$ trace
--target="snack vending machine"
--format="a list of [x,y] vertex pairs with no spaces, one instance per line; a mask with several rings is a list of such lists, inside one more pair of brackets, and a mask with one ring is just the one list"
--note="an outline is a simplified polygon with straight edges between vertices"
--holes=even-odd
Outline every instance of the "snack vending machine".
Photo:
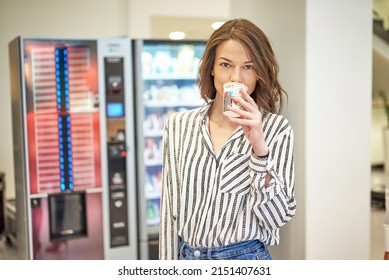
[[132,61],[130,40],[124,38],[72,39],[17,37],[9,43],[11,84],[16,201],[16,244],[20,259],[138,259],[137,214],[132,79]]
[[199,63],[205,48],[205,41],[139,40],[133,40],[134,75],[136,120],[137,166],[139,217],[139,243],[141,259],[158,259],[160,211],[160,191],[162,164],[162,138],[164,125],[168,116],[178,111],[193,109],[203,105],[205,101],[201,99],[197,84]]

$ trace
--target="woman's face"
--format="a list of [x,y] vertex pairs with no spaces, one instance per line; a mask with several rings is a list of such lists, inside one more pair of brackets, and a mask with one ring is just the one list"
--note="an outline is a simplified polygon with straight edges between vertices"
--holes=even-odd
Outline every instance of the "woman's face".
[[214,83],[218,96],[223,97],[223,84],[227,82],[239,82],[245,84],[248,88],[248,93],[251,95],[255,88],[257,80],[257,75],[255,71],[253,62],[244,48],[238,41],[232,40],[227,40],[219,45],[216,49],[215,63],[211,74],[214,76]]

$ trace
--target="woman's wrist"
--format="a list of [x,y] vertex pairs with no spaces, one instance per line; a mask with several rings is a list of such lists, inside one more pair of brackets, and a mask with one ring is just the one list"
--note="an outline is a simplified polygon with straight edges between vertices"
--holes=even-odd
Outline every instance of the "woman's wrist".
[[267,159],[269,155],[269,152],[268,148],[267,151],[255,152],[254,148],[253,150],[253,154],[257,157],[261,159]]
[[257,150],[253,148],[253,152],[256,157],[263,158],[267,158],[269,154],[269,150],[267,147],[263,149],[257,149]]

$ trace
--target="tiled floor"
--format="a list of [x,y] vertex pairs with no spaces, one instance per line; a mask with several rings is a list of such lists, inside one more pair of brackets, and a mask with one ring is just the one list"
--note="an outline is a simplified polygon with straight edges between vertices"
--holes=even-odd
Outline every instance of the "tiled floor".
[[[373,205],[371,212],[371,244],[370,259],[375,260],[382,260],[384,252],[384,243],[383,224],[385,212],[382,208],[374,207]],[[4,237],[0,237],[0,260],[14,260],[18,259],[17,257],[17,253],[15,248],[6,244],[6,240]]]

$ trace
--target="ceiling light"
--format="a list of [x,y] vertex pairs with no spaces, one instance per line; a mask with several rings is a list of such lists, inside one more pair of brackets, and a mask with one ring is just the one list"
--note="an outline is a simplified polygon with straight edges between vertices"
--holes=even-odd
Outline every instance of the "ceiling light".
[[213,22],[212,25],[211,25],[214,30],[218,29],[218,28],[224,24],[226,22]]
[[172,40],[181,40],[185,38],[185,33],[180,31],[174,31],[169,34],[169,38]]

